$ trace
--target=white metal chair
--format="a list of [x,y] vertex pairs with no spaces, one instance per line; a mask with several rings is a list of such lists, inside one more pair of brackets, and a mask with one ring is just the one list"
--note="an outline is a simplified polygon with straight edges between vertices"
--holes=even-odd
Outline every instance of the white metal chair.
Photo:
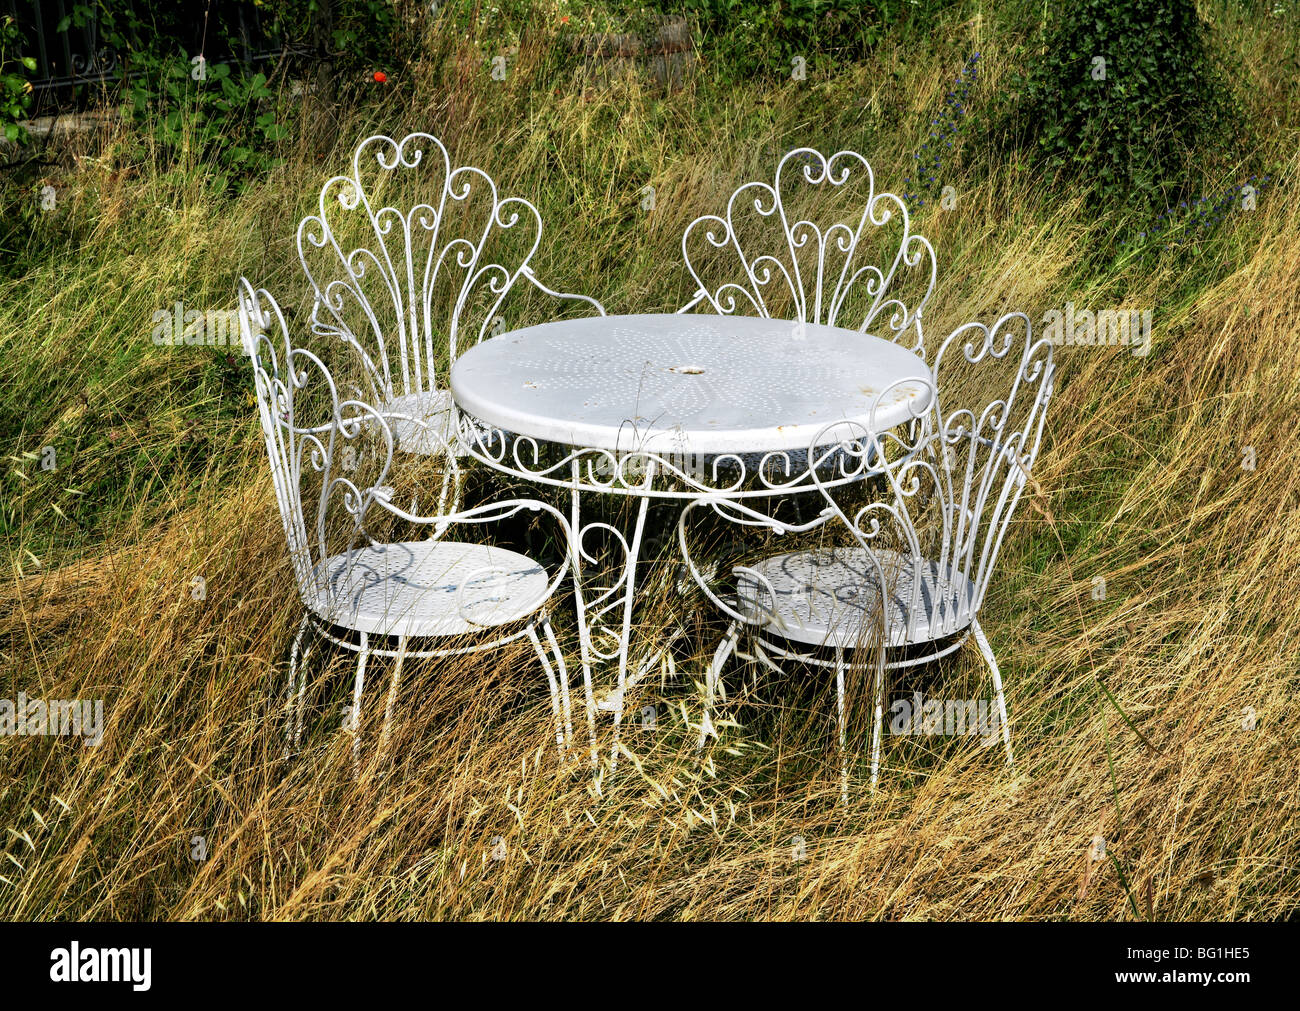
[[321,189],[317,213],[303,218],[297,229],[298,256],[317,297],[312,312],[312,332],[341,341],[355,352],[368,386],[369,403],[393,418],[399,452],[427,452],[430,431],[443,439],[457,431],[456,412],[450,393],[441,383],[461,349],[505,328],[501,305],[521,278],[549,296],[588,303],[602,316],[605,308],[591,296],[558,292],[540,281],[529,264],[540,244],[543,223],[535,205],[520,197],[501,197],[491,176],[474,166],[455,166],[439,138],[417,131],[399,141],[379,134],[363,140],[354,153],[352,174],[331,177]]
[[[922,311],[934,288],[936,269],[934,251],[926,238],[911,232],[907,207],[900,197],[876,190],[873,169],[863,156],[845,149],[828,157],[813,148],[794,148],[780,159],[773,183],[749,182],[738,188],[728,201],[725,216],[707,215],[693,220],[683,232],[682,249],[685,264],[698,289],[680,313],[703,306],[719,314],[755,315],[854,329],[893,339],[924,357]],[[803,208],[822,218],[822,225],[799,215]],[[704,242],[695,238],[702,228]]]
[[[404,659],[453,656],[493,649],[523,638],[531,642],[549,682],[558,748],[564,753],[572,730],[566,667],[544,606],[569,570],[571,546],[558,572],[549,575],[542,565],[523,554],[500,547],[447,540],[442,536],[451,525],[499,522],[527,510],[551,513],[571,545],[566,518],[551,506],[531,499],[510,499],[456,512],[421,517],[392,504],[390,478],[396,435],[384,414],[361,400],[341,398],[331,372],[313,351],[292,345],[282,312],[271,295],[241,279],[239,297],[241,337],[253,364],[259,413],[296,584],[306,610],[291,651],[286,752],[300,740],[304,719],[305,665],[312,647],[301,650],[309,626],[323,638],[359,654],[351,704],[345,712],[344,728],[352,733],[354,774],[360,763],[358,724],[367,663],[371,656],[396,658],[379,742],[381,751],[388,737]],[[370,539],[367,523],[400,521],[434,525],[434,537],[385,543]],[[425,429],[419,433],[447,455],[451,448],[437,431]]]
[[[732,620],[708,670],[699,746],[716,733],[711,712],[723,667],[732,653],[781,673],[780,660],[836,672],[842,798],[847,802],[844,674],[874,666],[876,694],[870,780],[876,785],[880,761],[884,670],[921,665],[956,651],[972,635],[991,671],[998,719],[1008,764],[1013,760],[1001,674],[978,618],[1003,538],[1036,458],[1054,379],[1051,341],[1034,338],[1028,316],[1012,312],[990,328],[975,322],[956,329],[942,344],[932,369],[930,406],[917,423],[883,431],[845,422],[830,424],[813,442],[837,445],[841,453],[865,461],[878,478],[857,488],[878,496],[855,508],[844,508],[842,491],[830,492],[813,470],[827,506],[818,518],[800,527],[776,524],[753,510],[719,502],[714,510],[740,522],[796,533],[824,527],[839,534],[830,546],[773,555],[733,569],[734,595],[721,597],[689,557],[685,514],[679,526],[680,546],[698,585]],[[855,663],[853,651],[874,644],[874,662]]]

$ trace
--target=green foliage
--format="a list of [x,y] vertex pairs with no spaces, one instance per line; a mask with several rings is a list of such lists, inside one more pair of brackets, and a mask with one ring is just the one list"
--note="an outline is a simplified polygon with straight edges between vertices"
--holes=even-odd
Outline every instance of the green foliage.
[[199,167],[216,191],[240,191],[280,162],[275,146],[288,132],[279,120],[274,93],[267,85],[266,74],[235,71],[228,65],[195,63],[183,53],[173,57],[139,56],[135,62],[141,73],[131,79],[129,89],[130,107],[137,122],[152,132],[159,153],[183,172],[190,166]]
[[202,54],[177,50],[172,42],[175,11],[161,3],[125,3],[118,0],[97,0],[93,3],[74,4],[58,26],[60,32],[71,26],[82,28],[94,20],[106,45],[122,54],[121,66],[125,72],[119,84],[132,118],[153,141],[149,147],[175,179],[191,171],[201,171],[207,183],[218,192],[239,192],[279,162],[274,145],[287,133],[277,114],[275,96],[262,72],[221,63],[209,64]]
[[0,129],[7,140],[25,143],[28,138],[27,131],[21,126],[19,121],[26,118],[31,105],[31,86],[25,74],[36,70],[36,60],[25,55],[14,60],[14,53],[21,41],[21,33],[13,18],[6,16],[0,23]]
[[939,0],[872,0],[866,3],[861,0],[659,0],[654,6],[661,14],[686,14],[700,26],[723,79],[738,79],[775,71],[789,75],[794,58],[803,57],[810,69],[827,69],[837,62],[864,58],[889,29],[926,19],[943,5]]
[[1028,76],[1013,83],[1021,85],[1030,134],[1036,144],[1040,164],[1049,170],[1066,169],[1089,181],[1096,196],[1110,198],[1140,194],[1158,203],[1184,184],[1183,176],[1193,154],[1222,150],[1235,138],[1242,118],[1203,36],[1193,0],[1130,0],[1122,5],[1106,0],[1068,0],[1047,33],[1045,56]]
[[[327,58],[345,75],[369,71],[404,61],[412,54],[407,49],[414,41],[411,33],[403,32],[393,0],[283,0],[273,3],[268,0],[257,0],[264,31],[288,50]],[[231,38],[232,49],[238,44]]]
[[[136,122],[153,138],[152,150],[179,173],[200,169],[215,190],[239,192],[280,162],[276,144],[285,136],[284,109],[261,69],[208,59],[215,52],[243,53],[236,19],[226,20],[215,7],[205,30],[207,53],[191,53],[177,47],[174,40],[194,34],[175,5],[156,0],[96,0],[72,5],[58,29],[96,24],[104,43],[122,55],[123,76],[119,86]],[[265,34],[281,48],[282,62],[274,69],[287,75],[292,67],[314,71],[325,60],[342,74],[387,65],[394,60],[398,23],[394,7],[388,0],[287,0],[277,3],[258,3]]]
[[[393,2],[384,0],[253,0],[265,38],[287,55],[331,60],[345,71],[364,69],[393,56],[393,49],[401,40],[400,24]],[[58,26],[60,32],[71,26],[81,28],[95,20],[102,40],[120,53],[163,55],[175,40],[192,36],[191,13],[169,0],[96,0],[72,4]],[[205,16],[203,35],[215,51],[240,54],[245,43],[240,34],[245,26],[234,4],[211,4]]]
[[338,5],[338,19],[330,28],[330,40],[339,59],[346,65],[350,62],[360,69],[393,59],[393,47],[399,36],[399,26],[392,4],[386,0],[362,0],[357,2]]

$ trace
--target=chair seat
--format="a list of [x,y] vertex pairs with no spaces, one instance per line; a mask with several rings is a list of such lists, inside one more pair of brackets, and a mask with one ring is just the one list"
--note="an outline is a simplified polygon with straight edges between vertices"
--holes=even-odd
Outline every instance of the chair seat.
[[316,570],[320,597],[310,608],[324,620],[356,631],[389,636],[442,636],[457,635],[505,624],[534,613],[546,599],[549,582],[545,568],[525,555],[498,547],[454,542],[418,541],[374,546],[326,559]]
[[450,451],[455,456],[465,455],[458,445],[455,407],[451,391],[437,390],[398,396],[386,402],[382,411],[388,417],[398,451],[417,455],[436,455]]
[[[738,608],[747,619],[762,623],[765,631],[805,645],[852,648],[879,635],[880,577],[866,550],[855,547],[790,553],[770,557],[748,567],[769,580],[776,595],[775,602],[762,584],[744,572],[738,575]],[[961,631],[970,625],[974,586],[961,571],[953,581],[942,580],[937,563],[926,561],[916,568],[908,557],[889,550],[874,553],[891,591],[886,615],[888,647],[898,647],[932,641]],[[915,612],[911,612],[912,583],[919,567],[920,581]]]

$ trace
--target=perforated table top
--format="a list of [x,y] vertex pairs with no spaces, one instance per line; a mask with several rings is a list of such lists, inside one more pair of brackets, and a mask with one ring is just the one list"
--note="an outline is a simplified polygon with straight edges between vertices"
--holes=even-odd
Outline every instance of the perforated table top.
[[609,450],[715,454],[808,449],[813,438],[833,421],[848,420],[883,430],[905,422],[929,406],[928,368],[917,355],[887,340],[850,330],[755,317],[660,314],[594,317],[548,323],[495,336],[464,353],[451,369],[450,386],[460,408],[483,422],[516,434],[563,444]]

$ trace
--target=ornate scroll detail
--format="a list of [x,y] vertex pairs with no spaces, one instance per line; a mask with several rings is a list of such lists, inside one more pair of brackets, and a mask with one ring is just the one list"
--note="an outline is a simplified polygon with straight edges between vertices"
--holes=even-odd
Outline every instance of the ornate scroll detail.
[[862,459],[844,455],[837,441],[816,445],[807,450],[787,450],[702,457],[635,448],[626,451],[560,446],[530,437],[509,433],[462,414],[459,420],[459,447],[463,452],[489,467],[525,480],[579,492],[681,500],[715,496],[739,499],[817,491],[811,472],[821,472],[823,483],[832,488],[862,478]]
[[[604,308],[589,296],[558,292],[541,283],[529,265],[540,244],[542,220],[535,206],[524,198],[500,196],[492,178],[474,166],[453,167],[445,145],[429,133],[412,133],[400,141],[379,134],[363,140],[354,153],[352,174],[331,177],[321,189],[317,212],[302,219],[296,232],[299,258],[316,294],[311,326],[315,333],[339,339],[355,351],[370,384],[373,403],[383,404],[398,396],[438,390],[440,374],[466,345],[476,343],[501,323],[497,310],[521,276],[548,295],[590,303],[603,316]],[[382,204],[383,196],[408,198],[409,210]]]
[[[882,589],[886,584],[885,557],[901,561],[909,599],[903,602],[904,627],[897,629],[897,644],[913,640],[913,623],[924,620],[927,640],[966,629],[980,608],[1010,519],[1036,459],[1055,375],[1050,340],[1033,338],[1031,321],[1022,313],[1010,313],[990,327],[974,322],[958,328],[944,340],[935,358],[934,396],[926,423],[910,428],[911,440],[899,430],[861,433],[886,483],[886,494],[848,511],[829,487],[822,488],[826,501],[876,567]],[[927,585],[935,590],[932,600],[923,601],[920,594]]]
[[[724,216],[708,215],[695,219],[683,233],[682,248],[686,267],[699,288],[683,312],[704,303],[716,313],[787,317],[807,323],[837,326],[887,336],[924,357],[921,315],[935,285],[935,252],[926,238],[911,232],[907,205],[891,192],[876,193],[873,171],[864,157],[848,150],[827,157],[811,147],[788,151],[777,167],[774,183],[748,182],[732,193]],[[818,198],[852,190],[851,183],[861,183],[865,189],[857,218],[822,226],[807,218],[790,219],[790,201],[815,190]],[[901,236],[886,231],[891,222],[901,227]]]

